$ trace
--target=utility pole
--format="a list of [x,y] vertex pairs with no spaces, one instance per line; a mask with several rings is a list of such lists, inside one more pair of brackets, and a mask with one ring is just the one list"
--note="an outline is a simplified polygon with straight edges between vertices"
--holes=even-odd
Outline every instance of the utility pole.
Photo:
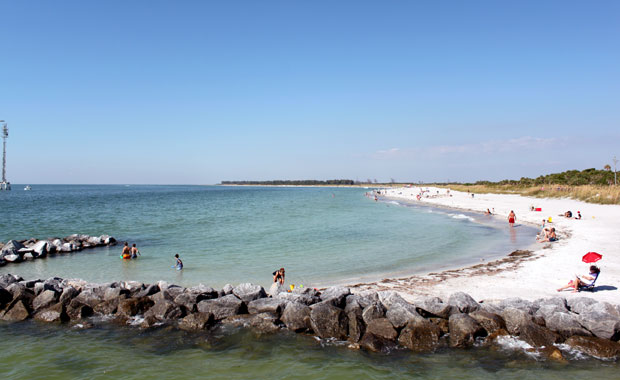
[[7,124],[4,120],[0,120],[0,125],[2,125],[3,150],[2,171],[2,182],[0,182],[0,190],[11,190],[10,183],[6,179],[6,141],[8,137],[8,131]]
[[617,185],[617,172],[616,167],[618,160],[615,155],[613,159],[614,165],[614,185]]

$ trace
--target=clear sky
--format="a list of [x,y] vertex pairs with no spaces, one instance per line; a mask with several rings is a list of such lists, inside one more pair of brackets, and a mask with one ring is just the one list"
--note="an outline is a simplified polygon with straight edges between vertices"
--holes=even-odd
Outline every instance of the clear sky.
[[572,169],[601,168],[620,152],[620,1],[124,1],[0,1],[0,119],[8,120],[8,179],[14,183],[154,183],[211,184],[222,180],[311,179],[346,178],[409,181],[432,181],[518,178]]

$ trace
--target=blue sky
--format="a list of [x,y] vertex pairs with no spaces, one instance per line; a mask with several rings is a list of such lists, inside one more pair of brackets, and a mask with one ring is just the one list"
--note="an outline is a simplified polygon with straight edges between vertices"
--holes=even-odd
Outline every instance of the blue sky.
[[340,178],[412,181],[432,181],[518,178],[571,169],[601,168],[620,152],[620,2],[614,1],[466,1],[226,1],[0,1],[0,118],[9,121],[8,179],[15,183],[162,183],[207,184],[236,179],[317,179]]

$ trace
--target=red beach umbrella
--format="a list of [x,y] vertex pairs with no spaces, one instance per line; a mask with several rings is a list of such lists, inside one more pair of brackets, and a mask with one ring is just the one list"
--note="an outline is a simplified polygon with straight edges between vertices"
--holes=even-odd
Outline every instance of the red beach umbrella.
[[582,261],[585,263],[592,263],[596,262],[601,259],[602,259],[602,255],[599,254],[595,252],[589,252],[582,257]]

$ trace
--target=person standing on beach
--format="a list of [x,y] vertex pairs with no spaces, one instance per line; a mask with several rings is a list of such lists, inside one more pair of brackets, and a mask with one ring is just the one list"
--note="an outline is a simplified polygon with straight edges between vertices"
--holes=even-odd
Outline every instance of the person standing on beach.
[[516,216],[513,210],[511,210],[509,215],[508,216],[508,222],[510,226],[510,227],[514,227],[514,224],[516,220]]

